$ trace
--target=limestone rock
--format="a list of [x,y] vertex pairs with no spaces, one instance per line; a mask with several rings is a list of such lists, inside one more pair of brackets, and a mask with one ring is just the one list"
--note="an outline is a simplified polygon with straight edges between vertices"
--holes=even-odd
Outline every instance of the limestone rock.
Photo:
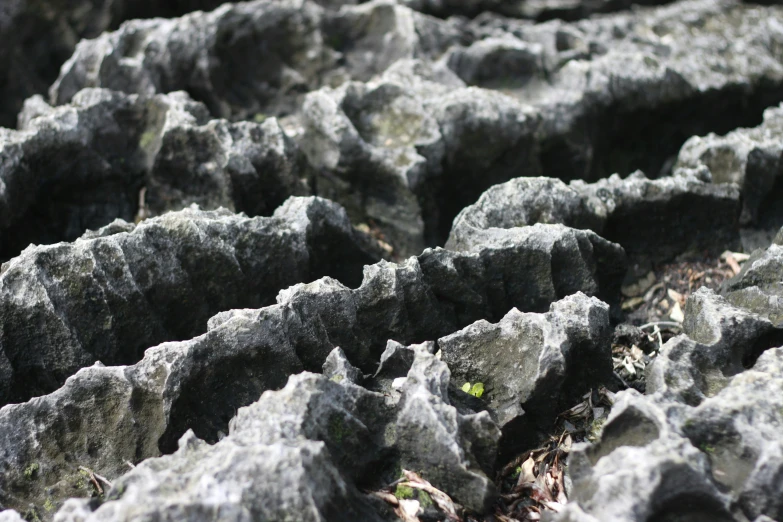
[[343,210],[335,204],[318,198],[292,198],[269,218],[250,218],[223,210],[203,211],[193,208],[145,221],[136,226],[120,223],[72,243],[28,248],[22,255],[3,265],[0,281],[0,344],[4,362],[0,364],[6,377],[0,385],[0,403],[16,402],[57,389],[73,372],[98,360],[108,365],[131,364],[139,360],[146,348],[167,340],[188,339],[205,331],[209,317],[225,309],[270,305],[281,288],[329,274],[350,284],[357,284],[360,267],[379,258],[352,228]]
[[740,195],[735,187],[704,182],[691,173],[649,181],[640,171],[624,179],[616,175],[591,184],[575,181],[568,185],[552,178],[518,178],[488,189],[474,205],[466,207],[456,218],[446,247],[459,249],[479,241],[495,228],[506,229],[529,226],[538,223],[561,223],[572,227],[591,230],[624,248],[630,257],[657,260],[669,260],[685,252],[708,250],[718,253],[739,243],[739,215]]
[[[100,87],[147,95],[187,89],[208,106],[213,115],[233,119],[250,119],[267,115],[282,116],[296,111],[303,93],[350,78],[366,80],[401,58],[417,55],[438,57],[455,38],[453,31],[440,29],[445,39],[425,38],[418,34],[433,34],[425,17],[392,1],[378,1],[333,11],[308,0],[255,0],[221,7],[211,12],[195,12],[176,19],[158,19],[127,22],[119,30],[79,43],[74,54],[63,66],[59,77],[50,90],[52,103],[65,104],[83,87]],[[263,66],[258,67],[257,52],[264,52]]]
[[71,55],[80,39],[95,37],[104,31],[116,29],[123,21],[138,18],[177,16],[198,9],[212,9],[221,4],[223,0],[179,0],[171,2],[162,2],[155,0],[80,0],[76,1],[44,0],[33,2],[22,0],[5,0],[0,10],[0,40],[4,42],[0,57],[0,126],[12,128],[16,125],[17,115],[25,99],[32,95],[44,92],[57,77],[60,67]]
[[87,89],[77,94],[69,105],[52,108],[39,97],[28,100],[20,117],[21,131],[0,130],[0,146],[4,159],[0,169],[0,255],[6,259],[15,255],[30,243],[52,243],[63,240],[74,240],[86,230],[101,227],[118,218],[130,221],[197,203],[208,209],[223,207],[253,215],[268,215],[288,197],[307,193],[306,182],[309,175],[301,152],[284,133],[275,119],[257,123],[230,124],[222,120],[210,120],[206,108],[183,93],[156,96],[146,99],[106,90]]
[[743,266],[742,271],[737,276],[723,283],[721,291],[728,301],[735,305],[751,311],[769,319],[775,327],[783,327],[783,283],[781,279],[783,272],[783,245],[774,243],[765,250],[756,250]]
[[573,480],[572,499],[577,501],[554,519],[559,520],[594,520],[583,516],[584,511],[598,520],[639,520],[662,519],[715,520],[725,521],[753,520],[763,516],[778,520],[783,514],[779,476],[783,469],[783,438],[780,433],[783,416],[781,365],[783,361],[783,348],[765,351],[752,368],[731,378],[724,388],[695,407],[667,401],[658,395],[643,397],[634,391],[622,392],[603,428],[600,441],[592,446],[583,444],[576,447],[569,461],[569,473]]
[[551,304],[549,312],[543,314],[521,313],[514,308],[497,324],[480,321],[460,331],[437,340],[444,360],[458,382],[483,383],[482,397],[506,436],[506,445],[522,446],[521,438],[530,444],[536,430],[549,428],[556,416],[578,400],[586,392],[610,381],[612,374],[611,349],[611,333],[608,304],[578,293]]
[[[450,375],[445,365],[426,352],[419,351],[400,394],[391,401],[380,394],[371,392],[345,381],[342,386],[324,377],[306,373],[291,377],[283,390],[264,393],[258,402],[239,410],[228,436],[210,447],[188,432],[180,441],[180,449],[172,455],[146,461],[117,481],[106,502],[93,511],[85,501],[69,501],[54,520],[109,520],[132,517],[147,519],[165,512],[174,517],[199,513],[228,520],[295,518],[299,520],[381,520],[356,486],[368,480],[378,480],[377,467],[383,455],[398,454],[398,466],[421,470],[432,483],[474,510],[484,511],[494,498],[494,487],[481,467],[493,465],[482,458],[491,454],[499,433],[486,413],[462,415],[449,405],[446,390]],[[166,508],[175,497],[177,507]]]
[[705,136],[694,136],[683,145],[677,159],[677,166],[694,168],[705,166],[710,169],[714,183],[734,183],[740,186],[743,196],[741,220],[743,224],[755,224],[769,220],[767,214],[774,213],[779,206],[777,202],[783,189],[783,166],[780,159],[783,152],[783,105],[764,110],[763,121],[758,127],[733,130],[722,137],[712,133]]
[[[0,410],[0,439],[9,453],[0,456],[0,496],[0,503],[25,510],[29,502],[41,506],[49,498],[59,502],[73,484],[71,462],[79,462],[112,479],[126,469],[125,460],[135,462],[173,450],[177,439],[192,428],[198,437],[215,442],[236,409],[255,401],[264,390],[278,388],[289,374],[304,370],[319,371],[341,357],[335,348],[340,347],[349,362],[367,374],[374,372],[390,338],[404,345],[440,338],[481,319],[499,321],[510,307],[526,311],[547,311],[550,299],[561,299],[559,292],[581,291],[592,295],[603,288],[618,288],[623,272],[616,273],[607,285],[590,271],[596,264],[588,251],[580,252],[577,241],[564,241],[557,256],[585,262],[578,279],[571,271],[552,271],[552,245],[559,238],[574,238],[574,232],[561,226],[540,225],[474,252],[427,251],[398,265],[383,261],[365,268],[364,282],[353,290],[328,277],[279,292],[278,304],[264,308],[224,311],[209,319],[207,333],[190,341],[170,342],[147,350],[141,361],[130,367],[93,367],[81,369],[53,394]],[[419,416],[450,419],[448,433],[460,430],[484,431],[487,420],[470,421],[463,426],[450,408],[412,403],[397,429],[409,434],[405,452],[415,452],[420,435]],[[446,394],[448,368],[432,356],[433,347],[406,348],[392,345],[392,349],[421,351],[425,367],[415,372],[417,357],[407,359],[412,367],[393,375],[413,377],[432,393]],[[473,477],[462,495],[477,507],[488,498],[491,480]],[[497,449],[477,445],[475,449],[488,474]],[[30,484],[20,471],[37,462],[41,479]],[[411,384],[410,400],[420,396],[420,386]],[[445,475],[463,476],[458,466]],[[290,256],[280,256],[281,262],[291,263]],[[622,251],[615,247],[614,253],[622,260]],[[600,319],[605,310],[599,306],[596,311]],[[468,451],[453,446],[450,452]],[[156,223],[175,214],[149,221]],[[262,217],[248,222],[263,223]],[[427,461],[437,472],[435,461]]]

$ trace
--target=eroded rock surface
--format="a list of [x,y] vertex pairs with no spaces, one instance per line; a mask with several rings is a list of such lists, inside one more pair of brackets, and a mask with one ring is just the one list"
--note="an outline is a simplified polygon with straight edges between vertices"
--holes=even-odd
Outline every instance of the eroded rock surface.
[[[522,175],[593,181],[616,172],[626,175],[640,168],[654,177],[667,172],[683,142],[690,136],[757,124],[764,107],[780,102],[783,68],[774,51],[783,37],[774,22],[782,14],[779,7],[750,6],[729,0],[694,0],[571,23],[554,21],[538,25],[490,16],[471,21],[439,20],[389,2],[375,2],[333,10],[294,0],[286,2],[258,1],[171,21],[140,22],[81,45],[52,90],[53,101],[63,103],[85,86],[104,86],[148,94],[185,89],[207,104],[214,115],[251,118],[259,112],[291,115],[286,128],[300,140],[319,176],[316,191],[345,205],[353,219],[375,221],[404,256],[445,240],[454,216],[490,186]],[[275,41],[268,71],[242,65],[257,42]],[[221,40],[220,35],[241,24],[240,34]],[[376,35],[369,27],[383,27]]]
[[[56,393],[0,410],[0,435],[12,450],[4,458],[1,491],[9,492],[0,503],[23,507],[31,501],[43,506],[50,489],[70,480],[74,471],[65,462],[78,462],[113,477],[124,471],[126,459],[134,462],[173,450],[177,439],[189,429],[208,441],[218,440],[235,410],[256,400],[263,390],[280,387],[288,375],[303,370],[320,371],[326,362],[327,375],[341,374],[328,368],[342,366],[344,376],[359,379],[332,351],[339,346],[349,362],[367,375],[375,371],[389,339],[406,344],[438,339],[483,318],[498,322],[512,306],[525,311],[547,311],[551,302],[579,291],[609,299],[619,291],[624,257],[622,250],[590,233],[553,225],[538,225],[470,252],[456,253],[440,249],[428,251],[399,265],[383,261],[365,268],[364,282],[353,290],[330,278],[292,287],[279,293],[278,304],[260,309],[230,310],[210,318],[208,333],[189,341],[168,343],[146,350],[143,360],[130,367],[93,367],[81,369]],[[582,296],[590,324],[599,331],[606,320],[606,306]],[[597,264],[591,250],[581,251],[580,246],[592,246],[591,241],[606,248],[610,257]],[[21,471],[38,462],[40,479],[31,486]],[[418,428],[428,420],[416,418],[423,406],[410,406],[410,423]],[[557,271],[559,260],[570,260],[572,267]],[[413,445],[416,432],[412,426],[408,444]],[[57,502],[66,494],[52,493]],[[556,362],[544,369],[556,371]],[[57,434],[53,441],[43,434]],[[494,456],[495,449],[481,454]]]
[[337,204],[318,198],[291,198],[269,218],[250,218],[223,210],[203,211],[193,208],[145,221],[137,225],[118,221],[75,242],[28,248],[22,255],[3,265],[0,281],[0,340],[3,378],[0,387],[0,403],[17,402],[57,389],[71,373],[98,360],[107,365],[132,364],[140,359],[146,348],[164,341],[187,339],[206,331],[207,320],[218,312],[234,308],[259,307],[273,303],[277,292],[295,283],[332,275],[351,285],[358,285],[361,268],[380,257],[371,247],[371,241],[353,230],[344,211]]
[[591,184],[575,181],[567,185],[558,180],[549,178],[518,178],[491,188],[483,194],[475,204],[465,208],[456,218],[446,247],[457,249],[482,241],[484,237],[497,233],[492,229],[508,229],[542,223],[560,223],[580,229],[590,229],[611,241],[621,244],[630,257],[649,259],[656,261],[669,260],[683,253],[709,251],[718,254],[728,248],[739,246],[739,227],[740,193],[734,186],[712,184],[687,171],[679,171],[676,176],[650,180],[638,171],[624,180],[615,175]]
[[550,428],[555,416],[577,401],[585,392],[611,381],[612,372],[611,351],[611,332],[608,304],[578,293],[552,304],[548,313],[540,314],[522,313],[514,308],[497,324],[480,321],[460,331],[438,340],[438,346],[455,379],[462,382],[483,383],[483,397],[506,438],[504,453],[513,454],[512,448],[535,444],[536,432]]
[[205,107],[181,92],[144,99],[108,90],[88,89],[79,93],[69,105],[52,108],[39,97],[28,100],[20,117],[20,131],[0,130],[0,148],[4,160],[0,168],[0,257],[13,257],[27,245],[77,239],[85,230],[101,227],[118,218],[128,221],[184,208],[194,202],[209,210],[221,207],[254,215],[270,215],[288,196],[307,194],[308,170],[303,156],[273,118],[261,124],[248,122],[231,124],[223,120],[211,120]]

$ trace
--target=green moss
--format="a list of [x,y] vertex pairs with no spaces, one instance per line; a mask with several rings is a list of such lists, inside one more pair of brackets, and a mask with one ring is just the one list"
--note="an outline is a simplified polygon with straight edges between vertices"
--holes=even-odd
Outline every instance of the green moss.
[[715,452],[715,448],[712,446],[705,444],[701,444],[700,447],[701,451],[708,454],[712,454]]
[[156,138],[157,135],[156,132],[150,130],[143,133],[140,139],[139,144],[142,149],[146,149],[150,145],[151,145]]
[[266,114],[262,113],[256,113],[253,118],[253,121],[259,124],[265,122],[268,117]]
[[328,433],[331,439],[338,444],[342,442],[343,440],[349,433],[348,429],[345,427],[344,422],[342,417],[338,415],[332,415],[329,420],[328,425]]
[[394,495],[399,499],[409,499],[413,498],[414,494],[413,488],[409,487],[411,486],[398,485],[395,490]]
[[39,465],[38,462],[30,464],[27,468],[24,469],[23,473],[25,478],[29,480],[34,479],[37,474],[39,470]]
[[43,506],[44,510],[47,512],[51,512],[55,510],[56,506],[53,501],[49,498],[47,498]]
[[330,380],[336,383],[338,383],[342,382],[343,378],[343,376],[341,375],[334,375]]
[[422,509],[426,509],[430,507],[434,507],[434,503],[431,497],[427,492],[423,490],[419,490],[418,494],[418,498],[420,505]]
[[594,420],[587,431],[586,437],[588,441],[594,443],[599,440],[602,428],[605,423],[606,419],[604,418],[600,418]]

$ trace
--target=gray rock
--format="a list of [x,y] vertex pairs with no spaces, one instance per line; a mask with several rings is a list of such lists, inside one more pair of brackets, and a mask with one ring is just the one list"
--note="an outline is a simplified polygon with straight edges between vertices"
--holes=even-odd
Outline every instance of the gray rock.
[[[740,186],[743,196],[741,222],[745,225],[768,221],[770,216],[765,215],[776,212],[783,184],[783,165],[780,158],[783,153],[783,107],[768,108],[764,113],[763,122],[756,127],[735,130],[723,136],[712,133],[705,136],[694,136],[683,145],[677,159],[677,166],[695,168],[703,165],[709,168],[716,183],[734,183]],[[783,216],[777,215],[779,221]]]
[[592,184],[576,181],[568,185],[553,178],[518,178],[488,189],[474,205],[466,207],[455,219],[446,247],[459,249],[483,238],[491,228],[505,229],[528,226],[538,223],[561,223],[572,227],[591,230],[611,241],[621,244],[630,257],[650,259],[656,261],[669,260],[683,253],[709,251],[716,253],[739,245],[739,191],[731,185],[716,185],[702,181],[690,173],[680,172],[678,176],[649,180],[639,171],[624,179],[616,175]]
[[[220,7],[210,13],[196,12],[177,19],[127,22],[119,30],[79,43],[74,54],[63,66],[59,77],[50,90],[52,103],[65,104],[83,87],[100,87],[148,95],[185,89],[208,106],[213,115],[232,119],[287,115],[296,111],[303,93],[324,85],[339,84],[347,78],[366,80],[399,59],[416,55],[438,57],[456,38],[443,22],[437,26],[445,39],[434,38],[425,17],[392,1],[377,1],[357,6],[346,6],[338,11],[328,10],[309,0],[258,0]],[[258,52],[263,52],[263,66],[258,66]]]
[[350,364],[344,352],[338,347],[333,350],[327,357],[322,367],[322,374],[326,377],[335,382],[340,383],[344,381],[350,382],[354,384],[360,384],[363,379],[363,375],[361,371]]
[[[780,17],[780,7],[748,6],[732,0],[691,0],[655,9],[640,10],[571,23],[556,21],[536,25],[511,19],[437,20],[388,2],[372,2],[333,11],[308,1],[258,1],[174,20],[127,24],[119,31],[82,44],[52,89],[53,99],[61,104],[82,87],[99,85],[148,94],[186,88],[205,102],[216,116],[252,117],[259,112],[292,115],[285,122],[318,172],[317,193],[344,204],[355,221],[374,221],[402,256],[419,253],[422,247],[445,242],[453,217],[489,187],[519,176],[547,175],[561,179],[594,181],[616,172],[626,174],[640,168],[654,177],[667,172],[685,138],[729,130],[754,123],[765,107],[779,102],[779,88],[783,83],[783,67],[772,51],[783,36],[773,21]],[[273,37],[277,43],[267,71],[241,62]],[[239,35],[222,45],[217,34],[237,26]],[[411,67],[411,57],[424,63]],[[126,48],[136,59],[123,55]]]
[[44,92],[57,76],[61,65],[71,56],[78,41],[83,38],[92,38],[107,30],[115,29],[126,19],[176,16],[199,9],[212,9],[221,4],[223,0],[178,0],[174,2],[161,2],[154,0],[81,0],[77,1],[45,0],[30,2],[23,0],[5,0],[0,8],[0,39],[4,44],[0,54],[0,126],[13,128],[16,124],[18,114],[24,100],[30,96]]
[[756,250],[744,264],[740,273],[732,279],[725,281],[721,289],[721,293],[730,303],[760,315],[770,320],[774,326],[779,327],[783,326],[783,283],[780,278],[783,273],[783,245],[776,242],[771,245],[765,250]]
[[[365,268],[363,283],[353,290],[328,277],[279,292],[278,304],[260,309],[230,310],[210,318],[207,333],[189,341],[167,343],[147,350],[141,361],[130,367],[92,367],[79,370],[58,392],[0,410],[0,439],[9,452],[0,456],[0,504],[25,510],[30,502],[42,507],[47,499],[61,500],[73,485],[73,468],[67,464],[75,461],[113,479],[126,469],[125,460],[134,462],[174,450],[176,440],[189,429],[210,442],[217,440],[236,409],[255,401],[264,390],[279,387],[287,375],[304,369],[319,371],[341,357],[333,351],[339,346],[348,359],[364,373],[374,372],[389,339],[405,344],[440,338],[481,319],[499,321],[510,307],[528,311],[549,308],[548,298],[559,299],[558,291],[570,291],[579,280],[569,271],[552,270],[552,245],[562,241],[557,256],[583,260],[586,266],[574,272],[585,278],[572,290],[592,294],[607,286],[587,269],[596,262],[578,248],[577,232],[561,226],[539,225],[468,254],[433,249],[398,265],[383,261]],[[405,452],[413,454],[421,447],[421,418],[447,416],[449,429],[484,431],[485,420],[460,424],[446,406],[427,408],[414,401],[398,432],[408,433]],[[421,352],[426,368],[414,371],[418,359],[413,357],[402,375],[414,376],[421,385],[445,395],[448,368],[431,357],[432,345],[408,348],[392,345],[392,351]],[[492,481],[472,477],[461,495],[475,507],[485,501]],[[481,455],[488,474],[497,449],[478,445],[472,450],[452,445],[450,452],[472,451]],[[41,479],[30,484],[21,472],[37,462]],[[464,472],[430,460],[429,464],[449,476],[462,477]],[[420,396],[419,385],[411,385],[411,401]],[[613,274],[616,289],[623,272]],[[291,263],[290,256],[278,256],[281,262]],[[614,246],[616,255],[622,260],[622,250]],[[154,224],[175,214],[148,221]]]
[[292,198],[268,218],[250,218],[223,210],[206,212],[193,208],[147,220],[135,226],[119,222],[74,243],[27,248],[20,256],[3,265],[0,281],[0,341],[5,379],[0,384],[0,404],[22,401],[57,389],[73,372],[98,360],[108,365],[131,364],[139,360],[146,348],[167,340],[189,339],[205,331],[209,317],[225,309],[271,305],[279,289],[330,274],[349,284],[358,284],[360,267],[379,258],[352,228],[344,212],[338,205],[319,198]]
[[0,149],[5,160],[0,169],[0,256],[7,258],[14,256],[30,243],[50,243],[78,238],[86,229],[104,226],[116,218],[131,221],[197,203],[208,209],[223,207],[253,215],[268,215],[289,196],[307,193],[306,182],[309,175],[303,156],[273,118],[261,124],[247,123],[230,124],[222,120],[210,121],[205,106],[193,101],[184,93],[155,96],[149,99],[103,90],[88,89],[78,93],[69,105],[52,108],[39,97],[28,100],[20,117],[21,131],[0,131]]
[[522,313],[514,308],[497,324],[480,321],[460,331],[437,340],[442,356],[458,383],[483,383],[483,398],[507,439],[502,451],[512,453],[510,446],[524,447],[526,443],[535,443],[535,431],[549,429],[556,416],[577,401],[586,392],[610,381],[612,377],[611,334],[608,304],[578,293],[551,304],[549,312],[542,314]]
[[559,520],[718,520],[722,521],[753,520],[763,516],[779,520],[783,515],[780,476],[783,471],[783,437],[779,432],[783,419],[783,371],[783,348],[763,352],[753,368],[731,378],[724,388],[694,408],[671,402],[658,395],[644,397],[633,391],[622,392],[603,428],[600,441],[594,445],[577,445],[569,460],[569,473],[573,480],[572,499],[576,501],[554,519]]
[[683,327],[684,335],[678,336],[666,342],[647,370],[647,393],[658,393],[668,398],[693,405],[699,405],[705,398],[714,396],[729,383],[731,377],[740,373],[754,364],[761,353],[770,348],[783,345],[783,330],[775,327],[764,317],[732,305],[726,299],[703,287],[691,295],[686,303]]
[[396,466],[420,471],[436,486],[474,510],[485,511],[496,493],[482,466],[491,471],[493,452],[499,433],[486,413],[462,415],[447,403],[448,368],[429,353],[419,351],[400,394],[392,400],[344,381],[341,386],[324,377],[305,373],[291,377],[283,390],[265,393],[256,404],[241,409],[231,423],[230,435],[210,447],[188,432],[180,441],[180,450],[169,456],[144,462],[116,482],[105,503],[93,510],[86,501],[69,501],[54,520],[111,520],[130,517],[150,521],[160,516],[217,517],[227,520],[263,519],[330,520],[381,520],[356,486],[364,479],[378,480],[378,466],[383,455],[398,455]]

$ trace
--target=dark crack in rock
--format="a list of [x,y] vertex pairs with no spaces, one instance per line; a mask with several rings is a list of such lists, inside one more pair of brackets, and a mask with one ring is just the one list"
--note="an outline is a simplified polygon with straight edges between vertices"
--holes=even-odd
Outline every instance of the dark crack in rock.
[[28,245],[77,239],[85,230],[101,227],[118,218],[128,221],[183,208],[194,202],[209,210],[224,207],[254,215],[268,215],[290,195],[307,195],[306,183],[309,176],[304,157],[273,118],[262,123],[228,123],[223,120],[210,120],[206,108],[183,93],[156,96],[146,99],[105,90],[87,89],[76,95],[70,105],[52,108],[39,97],[28,100],[20,116],[21,131],[0,130],[0,149],[3,159],[0,168],[0,257],[11,258]]
[[592,184],[576,181],[568,185],[552,178],[518,178],[488,189],[474,205],[466,207],[456,218],[446,247],[456,249],[479,242],[494,230],[528,226],[538,223],[561,223],[575,228],[592,230],[601,236],[624,247],[630,258],[664,262],[684,253],[709,251],[717,255],[726,249],[739,246],[739,225],[740,193],[734,186],[704,182],[694,173],[682,170],[675,176],[650,181],[639,171],[624,179],[616,175]]
[[380,258],[352,227],[340,206],[319,198],[291,198],[269,218],[250,218],[223,210],[209,211],[189,209],[145,221],[138,225],[119,222],[75,242],[30,248],[3,266],[0,282],[0,343],[4,378],[0,386],[0,403],[17,402],[56,390],[73,372],[98,360],[107,365],[133,364],[141,358],[146,348],[167,340],[189,339],[205,331],[209,317],[223,310],[272,304],[278,291],[296,283],[331,275],[351,285],[358,285],[361,267]]

